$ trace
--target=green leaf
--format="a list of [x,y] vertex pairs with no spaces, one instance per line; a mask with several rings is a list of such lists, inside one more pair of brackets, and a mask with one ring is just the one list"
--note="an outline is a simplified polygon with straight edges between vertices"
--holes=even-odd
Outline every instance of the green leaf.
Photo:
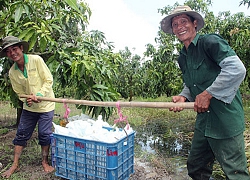
[[35,23],[33,22],[28,22],[24,24],[22,25],[24,26],[35,25]]
[[15,23],[17,23],[20,19],[23,11],[23,7],[21,6],[19,7],[15,10]]
[[34,46],[36,44],[38,35],[36,34],[34,34],[31,38],[29,44],[29,50],[31,50]]
[[85,66],[86,69],[91,70],[91,68],[88,62],[84,61],[82,61]]
[[64,63],[69,65],[70,67],[72,63],[72,62],[66,59],[64,62]]
[[26,4],[22,5],[24,6],[24,11],[28,16],[29,14],[29,8]]
[[19,39],[24,39],[24,37],[28,34],[31,29],[27,29],[23,31],[22,31],[20,35],[19,34]]
[[41,52],[44,52],[46,48],[47,44],[47,41],[45,37],[41,37],[40,42],[40,46]]
[[98,90],[92,90],[101,97],[105,96],[104,95],[104,93],[102,91]]
[[95,84],[93,87],[93,88],[98,89],[109,89],[105,86],[100,84]]
[[82,56],[83,54],[80,52],[71,52],[74,54],[78,56]]
[[65,0],[65,1],[71,8],[75,10],[79,13],[81,14],[81,12],[79,8],[78,9],[77,1],[75,0]]
[[[59,26],[55,24],[51,24],[51,28],[52,27],[58,31],[62,32],[60,31],[63,29]],[[52,29],[51,30],[52,32]]]
[[25,41],[29,41],[32,36],[34,35],[35,31],[34,29],[27,29],[29,30],[25,37],[24,38]]

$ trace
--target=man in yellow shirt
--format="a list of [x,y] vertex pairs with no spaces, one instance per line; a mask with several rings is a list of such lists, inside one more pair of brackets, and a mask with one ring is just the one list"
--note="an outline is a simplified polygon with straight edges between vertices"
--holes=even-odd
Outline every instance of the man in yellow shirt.
[[22,113],[18,127],[15,139],[12,141],[15,146],[14,155],[14,161],[11,167],[7,171],[2,174],[3,177],[8,178],[18,169],[19,161],[22,151],[26,145],[32,134],[37,124],[38,124],[38,134],[39,144],[41,145],[42,153],[42,165],[45,172],[51,172],[55,169],[48,164],[48,158],[50,146],[50,136],[52,133],[52,122],[54,114],[55,104],[54,102],[42,101],[42,102],[37,99],[37,96],[42,96],[54,98],[54,93],[52,88],[53,82],[53,78],[51,73],[44,61],[40,56],[36,55],[25,54],[28,50],[29,45],[27,42],[19,40],[17,37],[12,36],[8,36],[3,39],[2,48],[0,53],[0,57],[7,57],[15,62],[9,70],[9,75],[13,89],[18,95],[23,94],[29,95],[29,98],[20,98],[23,102],[23,109]]

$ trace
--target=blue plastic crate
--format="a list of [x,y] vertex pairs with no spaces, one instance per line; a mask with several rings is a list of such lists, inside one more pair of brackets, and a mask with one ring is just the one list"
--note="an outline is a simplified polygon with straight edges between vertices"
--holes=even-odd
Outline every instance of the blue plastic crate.
[[61,135],[53,133],[52,148],[52,165],[55,167],[56,171],[55,175],[64,178],[74,180],[127,180],[130,175],[134,173],[134,139],[135,131],[127,136],[115,143],[108,143],[88,140]]

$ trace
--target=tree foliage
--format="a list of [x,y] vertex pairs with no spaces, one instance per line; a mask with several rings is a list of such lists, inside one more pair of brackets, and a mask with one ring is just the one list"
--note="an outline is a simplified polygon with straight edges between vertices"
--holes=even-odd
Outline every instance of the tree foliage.
[[242,0],[241,2],[240,0],[240,5],[246,5],[246,3],[249,9],[250,5],[250,0]]
[[[102,101],[115,100],[118,98],[118,93],[114,91],[109,80],[113,72],[115,74],[114,61],[119,61],[120,57],[112,52],[113,48],[112,44],[106,41],[103,33],[98,31],[89,32],[85,31],[91,11],[87,5],[83,2],[77,3],[77,0],[65,0],[61,1],[47,0],[29,0],[7,1],[3,0],[0,4],[1,21],[0,22],[1,31],[0,37],[4,37],[8,35],[13,35],[29,42],[29,52],[41,55],[49,67],[53,75],[55,83],[55,91],[57,97],[69,97],[81,99]],[[8,85],[2,93],[5,97],[10,96],[13,92],[9,83],[4,77],[8,77],[8,70],[12,63],[7,58],[3,58],[1,63],[3,66],[1,85]],[[86,110],[96,117],[101,113],[105,117],[109,116],[112,109],[108,108],[77,106],[85,112]],[[16,99],[12,99],[15,107],[17,107]]]
[[[208,9],[212,4],[212,0],[188,0],[183,4],[190,6],[194,10],[198,12],[203,15],[205,22],[204,28],[199,31],[200,34],[207,33],[218,33],[228,41],[231,47],[235,50],[237,54],[243,62],[246,67],[248,72],[250,67],[248,60],[250,47],[249,44],[249,28],[250,24],[248,15],[247,17],[242,13],[233,14],[233,15],[228,12],[222,12],[216,17],[213,12]],[[178,40],[175,36],[163,33],[160,29],[156,40],[158,49],[154,49],[153,45],[148,45],[146,55],[151,57],[153,62],[161,64],[159,69],[158,67],[158,73],[162,67],[166,73],[164,74],[166,78],[170,82],[169,87],[165,92],[169,95],[175,95],[173,94],[181,90],[181,78],[179,69],[177,66],[176,60],[180,50],[183,45]],[[169,14],[176,6],[181,5],[177,2],[172,6],[167,6],[159,9],[159,13],[163,16]],[[249,88],[249,73],[248,73],[245,80],[241,88],[245,94]],[[158,76],[159,80],[163,85],[163,76]],[[168,66],[165,65],[167,62]]]
[[[125,50],[120,52],[124,60],[119,63],[118,79],[116,77],[115,85],[119,93],[125,98],[131,97],[132,93],[135,96],[141,96],[147,98],[152,98],[164,95],[170,96],[178,94],[182,88],[182,82],[181,73],[176,60],[183,45],[175,36],[163,33],[159,27],[158,36],[154,39],[157,45],[147,44],[143,59],[140,59],[140,66],[135,66],[131,69],[135,63],[132,61],[133,55],[126,47]],[[187,0],[184,4],[189,6],[194,10],[202,14],[205,21],[205,26],[198,33],[217,33],[224,37],[242,60],[248,71],[249,67],[249,63],[247,59],[249,52],[249,17],[245,17],[244,13],[239,13],[232,15],[228,12],[222,12],[217,16],[209,9],[212,4],[212,0]],[[170,13],[174,8],[180,4],[177,1],[175,4],[166,6],[158,10],[161,15],[164,16]],[[241,88],[245,93],[249,88],[248,86],[249,76],[248,74]]]
[[120,50],[119,53],[120,54],[122,59],[117,65],[118,69],[117,74],[117,76],[114,76],[113,83],[116,87],[117,91],[120,93],[121,97],[125,98],[125,99],[129,98],[129,101],[132,101],[133,97],[134,96],[138,96],[138,90],[141,86],[141,77],[140,79],[141,74],[140,72],[141,66],[141,58],[140,56],[136,54],[132,54],[132,52],[127,48],[129,47],[125,47],[125,50]]
[[[61,1],[47,0],[23,0],[11,1],[4,0],[0,2],[0,38],[9,35],[13,35],[30,42],[30,53],[38,54],[43,57],[53,74],[55,82],[54,88],[57,97],[68,97],[80,99],[103,101],[115,101],[120,97],[127,98],[131,101],[134,96],[141,96],[145,98],[152,98],[164,95],[169,96],[178,94],[182,88],[182,82],[181,73],[176,60],[183,45],[175,36],[163,33],[159,28],[158,34],[155,39],[156,45],[146,44],[146,50],[143,57],[133,53],[126,47],[118,53],[113,53],[114,45],[107,41],[104,34],[97,30],[87,32],[86,28],[92,12],[84,2],[77,3],[77,0],[65,0]],[[239,56],[247,68],[247,75],[242,88],[246,92],[249,88],[249,73],[250,66],[248,61],[249,53],[249,27],[250,23],[249,18],[242,13],[232,14],[229,12],[221,12],[217,17],[209,8],[213,2],[210,0],[187,0],[184,4],[188,5],[194,10],[202,14],[205,21],[205,27],[198,33],[217,33],[223,36],[229,43]],[[0,60],[3,69],[0,76],[1,90],[1,97],[5,99],[10,97],[13,103],[17,98],[11,87],[8,78],[8,70],[13,63],[6,58]],[[101,114],[107,118],[112,112],[112,108],[108,108],[85,106],[76,106],[82,108],[83,112],[89,112],[95,117]],[[158,10],[163,17],[168,14],[179,4],[177,2],[171,6],[169,5]],[[250,1],[241,1],[240,3],[244,5]]]

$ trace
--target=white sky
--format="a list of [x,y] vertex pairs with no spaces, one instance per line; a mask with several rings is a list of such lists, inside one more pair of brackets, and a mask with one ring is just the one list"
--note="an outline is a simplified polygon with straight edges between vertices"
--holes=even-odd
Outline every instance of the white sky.
[[[130,49],[130,51],[141,56],[142,58],[142,54],[146,49],[145,45],[149,43],[154,44],[154,40],[157,35],[157,33],[159,26],[160,21],[165,17],[160,16],[157,10],[164,7],[168,5],[173,5],[177,0],[112,0],[83,0],[88,3],[92,13],[87,30],[98,30],[103,32],[105,36],[107,41],[114,42],[115,50],[124,50],[126,46]],[[230,10],[232,14],[239,12],[243,12],[247,15],[250,15],[250,9],[247,9],[247,5],[243,6],[244,5],[239,6],[239,2],[242,0],[213,0],[213,5],[211,9],[217,16],[219,11],[226,11]],[[177,1],[181,4],[184,4],[184,0]],[[135,49],[133,52],[133,47]]]

